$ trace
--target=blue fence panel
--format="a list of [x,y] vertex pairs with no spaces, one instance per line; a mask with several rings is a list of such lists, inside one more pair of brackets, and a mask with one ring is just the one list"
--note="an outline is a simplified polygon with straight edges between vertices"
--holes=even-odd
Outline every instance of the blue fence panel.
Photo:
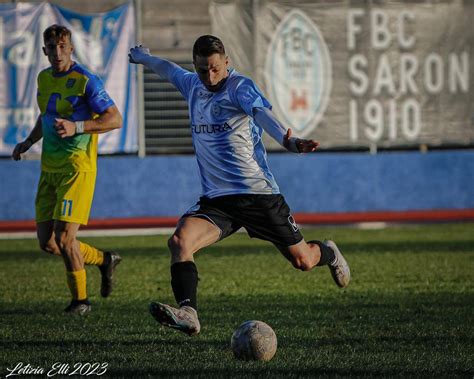
[[[474,152],[465,150],[422,153],[416,152],[384,153],[373,155],[362,153],[350,153],[338,154],[320,153],[308,155],[269,154],[269,163],[283,193],[294,213],[390,211],[399,211],[445,209],[474,209]],[[156,156],[143,159],[135,157],[99,157],[99,169],[91,215],[95,219],[129,217],[158,217],[179,216],[197,201],[201,190],[197,164],[193,156]],[[14,162],[10,160],[0,160],[0,171],[2,179],[0,186],[0,220],[26,220],[34,218],[34,200],[40,167],[37,161]]]

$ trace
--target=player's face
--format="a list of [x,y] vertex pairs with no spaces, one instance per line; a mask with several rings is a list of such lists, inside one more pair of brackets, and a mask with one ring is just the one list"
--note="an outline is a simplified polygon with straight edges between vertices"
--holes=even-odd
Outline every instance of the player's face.
[[224,55],[216,53],[208,57],[196,56],[194,63],[195,69],[201,81],[204,85],[209,91],[214,92],[218,91],[222,86],[226,77],[227,79],[228,73],[227,69],[228,67],[228,58]]
[[66,35],[57,39],[55,38],[51,38],[45,41],[45,45],[42,50],[47,57],[52,67],[54,72],[64,72],[68,71],[72,64],[72,58],[73,46],[70,40]]

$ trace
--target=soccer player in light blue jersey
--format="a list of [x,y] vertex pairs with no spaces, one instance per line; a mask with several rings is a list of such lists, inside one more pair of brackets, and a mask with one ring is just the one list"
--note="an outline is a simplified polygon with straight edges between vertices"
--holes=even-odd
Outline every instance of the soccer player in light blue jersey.
[[178,308],[152,301],[149,309],[154,318],[163,325],[194,335],[199,333],[200,325],[197,313],[197,292],[198,274],[193,255],[201,249],[223,239],[244,227],[250,236],[272,242],[294,267],[306,272],[316,266],[328,265],[336,284],[345,288],[350,282],[350,271],[347,262],[333,241],[305,241],[268,166],[262,136],[264,130],[290,152],[307,153],[317,150],[318,141],[294,138],[291,129],[285,128],[273,115],[270,104],[251,79],[230,68],[223,43],[219,38],[206,34],[197,39],[193,48],[193,61],[196,73],[190,72],[167,60],[150,55],[149,49],[140,45],[130,49],[129,58],[131,63],[142,64],[173,84],[187,100],[191,122],[193,144],[201,177],[202,193],[199,202],[183,215],[168,243],[171,254],[171,284]]

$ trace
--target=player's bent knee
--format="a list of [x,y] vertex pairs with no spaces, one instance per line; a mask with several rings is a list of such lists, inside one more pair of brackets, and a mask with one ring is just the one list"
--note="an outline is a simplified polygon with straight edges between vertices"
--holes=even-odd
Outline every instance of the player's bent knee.
[[181,248],[182,242],[180,238],[175,234],[173,234],[168,240],[168,248],[169,248],[171,252],[178,250]]
[[55,241],[57,245],[61,251],[62,254],[72,251],[72,243],[73,245],[75,239],[71,238],[65,233],[60,233],[55,235]]
[[187,241],[176,234],[173,234],[168,240],[168,246],[174,261],[182,261],[192,259],[193,252],[192,247]]

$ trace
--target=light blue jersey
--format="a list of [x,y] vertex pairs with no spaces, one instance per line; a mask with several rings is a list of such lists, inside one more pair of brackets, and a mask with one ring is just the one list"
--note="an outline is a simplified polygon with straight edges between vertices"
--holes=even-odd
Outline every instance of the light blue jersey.
[[235,194],[279,194],[279,188],[267,164],[266,151],[262,141],[263,129],[254,122],[253,115],[253,108],[271,108],[270,104],[256,86],[252,80],[240,74],[234,70],[230,70],[226,81],[218,92],[209,92],[200,80],[197,74],[187,71],[174,64],[166,70],[167,79],[178,88],[187,101],[191,120],[192,135],[194,148],[201,176],[202,190],[202,195],[211,198],[219,196]]

